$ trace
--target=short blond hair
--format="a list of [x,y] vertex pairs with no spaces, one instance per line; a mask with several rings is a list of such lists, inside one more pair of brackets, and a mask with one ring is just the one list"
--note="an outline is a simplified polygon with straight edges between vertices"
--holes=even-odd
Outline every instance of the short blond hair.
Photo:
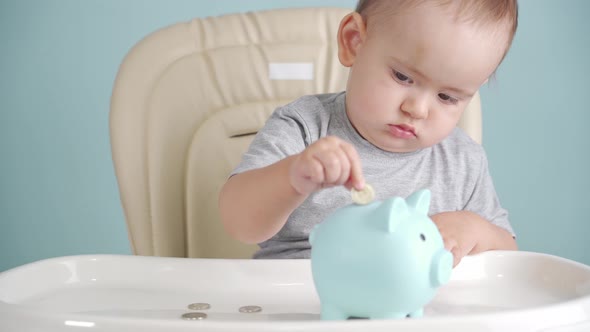
[[517,0],[359,0],[355,11],[359,13],[368,25],[371,19],[385,13],[392,14],[430,2],[440,6],[447,7],[454,6],[457,19],[469,21],[482,25],[497,25],[506,24],[509,34],[506,49],[506,53],[511,46],[518,24],[518,7]]

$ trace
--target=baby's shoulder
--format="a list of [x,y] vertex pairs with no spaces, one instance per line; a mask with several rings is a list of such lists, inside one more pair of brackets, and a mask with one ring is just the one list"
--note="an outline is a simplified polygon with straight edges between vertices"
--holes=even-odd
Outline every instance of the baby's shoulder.
[[446,138],[437,145],[437,149],[442,153],[462,159],[466,158],[471,159],[480,159],[485,158],[485,152],[482,145],[473,140],[467,133],[457,126],[447,138]]
[[277,112],[289,114],[297,114],[302,117],[316,117],[330,110],[337,101],[339,94],[333,93],[327,94],[305,95],[294,100],[278,108]]
[[289,103],[279,107],[273,112],[272,116],[282,121],[294,122],[307,129],[310,135],[314,136],[319,133],[321,129],[329,125],[333,117],[337,114],[341,104],[344,104],[341,100],[340,94],[333,93],[331,94],[305,95]]

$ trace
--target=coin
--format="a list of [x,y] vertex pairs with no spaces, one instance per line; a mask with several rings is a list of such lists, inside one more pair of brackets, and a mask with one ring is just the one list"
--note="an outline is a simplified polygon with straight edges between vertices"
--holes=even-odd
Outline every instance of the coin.
[[182,319],[187,320],[202,320],[207,318],[207,314],[199,312],[189,312],[191,313],[186,313],[181,316]]
[[359,191],[354,188],[351,189],[351,196],[354,203],[364,205],[369,203],[373,201],[375,197],[375,193],[373,187],[366,183],[363,189]]
[[210,309],[210,304],[206,303],[193,303],[189,305],[188,304],[188,309],[195,310],[205,310]]
[[249,306],[244,306],[239,308],[239,312],[244,313],[255,313],[263,311],[261,310],[263,309],[259,306],[253,305],[247,305]]

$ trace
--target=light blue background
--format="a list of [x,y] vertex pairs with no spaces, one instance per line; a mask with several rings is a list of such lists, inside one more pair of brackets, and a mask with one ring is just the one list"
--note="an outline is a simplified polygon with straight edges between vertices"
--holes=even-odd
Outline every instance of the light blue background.
[[[152,31],[173,23],[199,17],[235,12],[293,6],[354,6],[355,0],[248,0],[199,1],[193,0],[104,0],[100,1],[58,0],[0,0],[0,271],[40,259],[64,255],[106,253],[130,254],[130,250],[111,159],[108,126],[109,101],[113,82],[119,64],[131,46]],[[590,108],[588,102],[590,67],[590,0],[521,0],[520,25],[513,47],[493,82],[482,90],[484,117],[484,145],[488,152],[491,170],[502,202],[510,211],[521,249],[549,253],[590,264],[590,202],[587,190],[590,186],[590,130]]]

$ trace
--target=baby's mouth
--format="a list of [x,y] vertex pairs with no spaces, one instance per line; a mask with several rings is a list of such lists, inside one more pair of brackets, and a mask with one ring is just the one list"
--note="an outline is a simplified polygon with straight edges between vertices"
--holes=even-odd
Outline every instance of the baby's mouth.
[[414,127],[406,124],[400,124],[394,125],[390,124],[389,126],[390,132],[392,135],[398,138],[407,139],[417,137],[416,132]]

